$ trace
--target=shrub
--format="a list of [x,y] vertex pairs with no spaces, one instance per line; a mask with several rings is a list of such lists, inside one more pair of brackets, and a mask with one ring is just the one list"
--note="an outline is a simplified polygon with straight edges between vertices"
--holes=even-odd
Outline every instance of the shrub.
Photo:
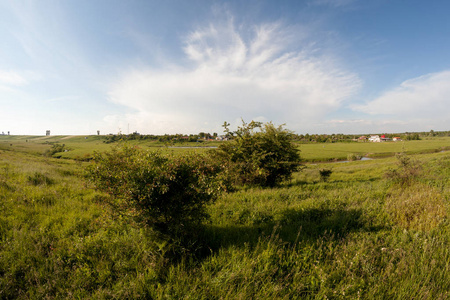
[[321,169],[320,171],[319,169],[320,179],[323,182],[327,182],[329,178],[332,173],[332,170],[330,169]]
[[[217,150],[213,151],[213,157],[217,159],[227,166],[228,174],[233,182],[238,185],[247,184],[263,186],[274,186],[282,181],[291,177],[292,173],[301,169],[299,150],[292,141],[292,133],[288,130],[284,129],[282,125],[277,127],[271,123],[251,122],[247,124],[243,120],[243,124],[234,132],[229,132],[226,122],[224,125],[227,135],[232,137],[232,141],[221,144]],[[254,130],[259,128],[259,132]]]
[[59,144],[57,143],[52,145],[51,149],[46,150],[43,155],[47,157],[51,157],[55,154],[67,150],[65,144]]
[[136,148],[125,146],[102,154],[96,153],[93,158],[93,162],[88,168],[88,176],[98,189],[110,195],[105,201],[112,209],[116,213],[127,218],[131,218],[137,223],[146,225],[160,233],[174,237],[186,235],[192,228],[197,226],[206,218],[205,205],[215,199],[220,186],[214,176],[219,172],[219,168],[215,166],[205,157],[197,155],[174,156],[166,155],[156,152],[142,151]]
[[347,159],[348,161],[352,161],[361,160],[361,156],[357,154],[353,153],[351,153],[347,155]]
[[409,185],[418,178],[422,171],[422,166],[419,161],[415,160],[403,153],[401,153],[396,155],[398,167],[395,169],[391,169],[386,172],[385,177],[393,181],[398,184],[403,185]]

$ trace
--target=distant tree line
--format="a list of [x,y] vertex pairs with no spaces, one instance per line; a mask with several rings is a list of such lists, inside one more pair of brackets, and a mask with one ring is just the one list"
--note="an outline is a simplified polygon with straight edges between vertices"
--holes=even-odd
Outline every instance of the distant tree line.
[[149,140],[170,143],[198,142],[202,142],[208,140],[214,140],[218,137],[217,133],[210,134],[210,133],[201,132],[197,134],[191,134],[187,135],[179,134],[152,135],[142,134],[135,132],[131,134],[121,134],[123,133],[115,134],[110,134],[105,136],[104,143],[111,143],[119,141],[132,140]]
[[[363,136],[369,137],[372,135],[385,135],[386,138],[390,138],[399,137],[404,140],[418,140],[429,137],[443,137],[450,136],[450,131],[437,131],[431,130],[426,132],[415,132],[393,133],[360,134],[344,134],[340,133],[336,134],[298,134],[292,133],[292,140],[301,143],[325,143],[348,142],[357,142],[360,137]],[[210,140],[214,140],[218,137],[218,133],[213,133],[201,132],[197,134],[191,134],[187,135],[183,134],[176,134],[154,135],[142,134],[136,132],[129,134],[110,134],[105,136],[104,143],[111,143],[123,140],[150,140],[168,143],[200,142]],[[232,139],[233,137],[229,135],[225,135],[227,139]]]
[[306,133],[308,134],[294,134],[294,140],[299,142],[306,143],[322,143],[347,142],[351,142],[360,137],[360,135],[338,134],[310,134]]
[[294,134],[294,138],[297,142],[306,143],[324,143],[347,142],[356,142],[362,136],[370,137],[372,135],[383,135],[387,138],[399,137],[404,140],[419,140],[423,138],[432,137],[443,137],[450,136],[450,131],[436,131],[432,130],[427,132],[415,132],[393,133],[362,134],[361,135],[351,134],[300,134]]

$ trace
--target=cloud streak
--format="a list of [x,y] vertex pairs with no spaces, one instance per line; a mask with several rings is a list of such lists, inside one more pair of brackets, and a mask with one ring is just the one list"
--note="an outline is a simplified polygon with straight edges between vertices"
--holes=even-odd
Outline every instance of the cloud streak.
[[418,116],[430,118],[448,116],[447,108],[450,103],[450,71],[441,71],[443,72],[429,74],[405,81],[395,88],[386,92],[379,97],[363,105],[354,106],[354,110],[364,112],[373,115],[394,115],[403,117],[412,116]]
[[28,83],[28,81],[24,76],[19,73],[15,71],[4,71],[0,70],[0,84],[10,85],[15,86],[20,86],[24,85]]
[[355,105],[352,107],[354,111],[362,112],[375,117],[381,117],[403,125],[397,130],[408,130],[408,128],[414,128],[418,130],[437,128],[441,130],[446,130],[445,126],[450,123],[450,116],[448,112],[448,107],[450,104],[450,71],[446,70],[441,72],[433,73],[404,81],[399,86],[387,91],[377,98],[362,105]]
[[287,123],[290,128],[296,130],[336,109],[359,89],[361,83],[356,75],[340,67],[332,57],[320,54],[320,49],[313,49],[305,37],[309,35],[304,29],[283,27],[281,23],[262,24],[247,30],[242,26],[236,26],[231,19],[223,24],[211,24],[193,31],[186,36],[184,42],[185,63],[176,64],[164,69],[138,68],[127,71],[112,87],[109,93],[110,101],[130,108],[135,113],[119,116],[108,116],[107,120],[125,123],[132,123],[141,132],[161,133],[209,130],[219,128],[224,120],[231,121],[241,117],[247,119],[273,120],[278,123]]
[[338,7],[344,7],[354,3],[357,0],[313,0],[309,2],[309,3],[313,5],[322,6],[322,5],[329,6],[337,8]]

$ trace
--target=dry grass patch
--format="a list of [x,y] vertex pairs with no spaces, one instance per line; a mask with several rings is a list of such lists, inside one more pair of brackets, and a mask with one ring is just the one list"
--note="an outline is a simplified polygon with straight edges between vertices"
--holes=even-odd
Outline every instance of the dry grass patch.
[[447,218],[447,208],[443,196],[438,190],[422,184],[416,184],[405,188],[399,188],[391,192],[386,202],[386,208],[389,214],[393,217],[393,221],[399,226],[406,229],[426,231],[433,229]]

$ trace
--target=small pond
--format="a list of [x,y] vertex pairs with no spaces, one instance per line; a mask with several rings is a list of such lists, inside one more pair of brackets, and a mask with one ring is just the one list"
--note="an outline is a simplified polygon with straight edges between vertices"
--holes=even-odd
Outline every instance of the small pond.
[[372,160],[375,158],[363,157],[359,160],[350,161],[346,160],[342,161],[337,161],[337,163],[345,163],[349,162],[364,161]]
[[172,148],[189,149],[200,149],[205,148],[212,149],[219,148],[216,146],[170,146],[167,148]]

